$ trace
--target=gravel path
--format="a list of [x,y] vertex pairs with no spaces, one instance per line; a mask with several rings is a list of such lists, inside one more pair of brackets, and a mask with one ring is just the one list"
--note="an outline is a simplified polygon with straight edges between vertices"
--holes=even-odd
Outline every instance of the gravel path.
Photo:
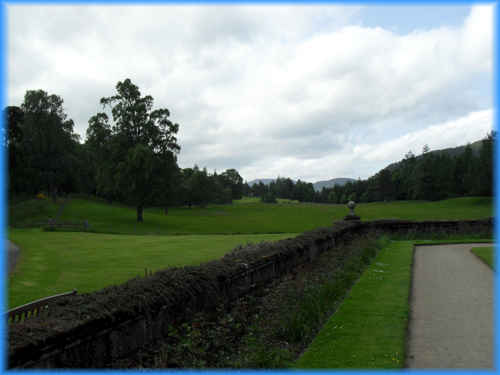
[[5,246],[7,251],[8,269],[8,274],[10,275],[16,266],[19,255],[19,247],[14,244],[8,240],[6,240]]
[[490,268],[469,251],[472,247],[493,246],[490,244],[469,244],[461,245],[418,246],[415,251],[409,332],[407,363],[408,368],[492,368],[494,355],[493,346],[494,341],[493,318],[493,293],[494,275]]

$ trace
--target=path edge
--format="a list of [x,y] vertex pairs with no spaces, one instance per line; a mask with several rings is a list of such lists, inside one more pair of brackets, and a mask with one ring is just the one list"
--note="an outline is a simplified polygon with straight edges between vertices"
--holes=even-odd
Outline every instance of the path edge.
[[418,245],[414,243],[413,245],[411,262],[410,267],[411,267],[410,280],[409,290],[408,297],[408,316],[406,330],[405,347],[404,345],[405,351],[404,358],[403,369],[408,369],[409,344],[410,330],[410,325],[413,315],[413,307],[411,302],[413,296],[414,274],[414,269],[416,249]]

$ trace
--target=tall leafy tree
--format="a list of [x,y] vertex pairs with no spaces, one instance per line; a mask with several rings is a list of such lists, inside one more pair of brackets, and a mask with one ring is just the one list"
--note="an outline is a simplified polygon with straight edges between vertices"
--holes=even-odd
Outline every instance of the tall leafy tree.
[[251,189],[254,196],[259,197],[261,197],[266,194],[269,190],[268,186],[263,183],[261,182],[263,181],[259,181],[259,182],[254,184]]
[[142,96],[138,87],[129,79],[117,83],[115,95],[102,98],[100,102],[106,108],[111,109],[112,119],[112,125],[105,113],[99,113],[91,119],[94,123],[88,142],[95,144],[97,148],[101,148],[101,152],[108,152],[107,160],[102,160],[102,173],[97,175],[98,182],[108,193],[112,193],[122,196],[124,200],[136,206],[138,223],[143,221],[143,210],[146,205],[165,198],[170,189],[161,187],[172,178],[176,162],[176,155],[180,150],[176,136],[180,125],[169,120],[170,113],[168,109],[164,108],[153,110],[153,99],[150,95]]
[[416,177],[417,177],[415,189],[415,199],[422,200],[435,200],[436,192],[435,160],[435,157],[431,154],[424,151],[421,158],[418,163]]
[[228,204],[232,203],[232,193],[231,186],[228,182],[227,178],[222,174],[218,174],[214,171],[213,175],[209,176],[210,182],[210,186],[212,190],[211,197],[213,203],[220,204]]
[[228,169],[220,175],[224,182],[224,187],[229,188],[231,192],[232,199],[241,199],[243,195],[243,179],[240,175],[237,170],[233,169]]
[[315,193],[314,188],[312,183],[310,183],[304,182],[299,179],[295,184],[292,199],[298,200],[301,202],[313,202],[314,200]]
[[211,201],[213,197],[213,190],[211,185],[210,177],[207,172],[206,168],[200,169],[195,164],[194,168],[188,168],[184,170],[184,176],[187,192],[187,201],[190,207],[193,204],[203,207],[207,205]]
[[394,195],[394,186],[391,172],[388,168],[384,168],[376,175],[377,195],[377,200],[384,201],[389,201],[393,199]]
[[492,131],[486,137],[482,142],[482,146],[479,153],[479,181],[478,190],[479,194],[489,196],[493,195],[493,185],[494,179],[493,175],[494,171],[494,146],[496,138],[496,132]]
[[23,163],[22,140],[23,138],[22,125],[24,117],[24,113],[20,107],[14,106],[10,106],[5,109],[5,116],[7,123],[7,129],[4,142],[8,153],[8,159],[9,191],[17,191],[22,180],[20,175],[23,169]]
[[98,113],[90,118],[88,122],[87,137],[85,145],[93,157],[91,162],[94,173],[94,177],[95,194],[103,198],[107,199],[109,203],[120,198],[120,192],[117,188],[115,181],[116,166],[121,162],[123,156],[118,150],[118,145],[112,131],[107,113]]
[[472,195],[475,189],[477,173],[475,162],[475,158],[470,144],[468,144],[462,154],[459,158],[462,159],[458,163],[464,168],[457,173],[460,177],[460,184],[462,185],[463,189],[465,195]]
[[[71,186],[75,178],[76,170],[74,163],[75,144],[79,141],[79,136],[73,132],[74,124],[64,111],[62,98],[54,94],[50,95],[42,90],[28,90],[25,95],[24,100],[20,108],[23,114],[19,127],[22,134],[22,139],[19,146],[23,156],[23,168],[22,175],[30,177],[19,188],[26,192],[33,192],[45,190],[51,195],[55,197],[59,191],[64,190],[64,186]],[[14,176],[13,180],[18,179]]]

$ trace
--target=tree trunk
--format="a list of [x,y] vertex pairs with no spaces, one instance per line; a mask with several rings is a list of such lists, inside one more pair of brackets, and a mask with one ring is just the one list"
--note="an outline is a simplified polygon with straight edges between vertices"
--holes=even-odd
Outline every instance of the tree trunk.
[[138,206],[137,207],[137,221],[139,222],[143,222],[143,207],[144,206],[140,205]]

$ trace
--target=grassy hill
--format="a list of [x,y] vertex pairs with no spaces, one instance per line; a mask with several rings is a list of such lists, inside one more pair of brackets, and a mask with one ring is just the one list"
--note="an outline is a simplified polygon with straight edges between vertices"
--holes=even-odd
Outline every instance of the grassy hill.
[[[33,200],[20,203],[9,208],[10,216],[9,224],[14,227],[35,226],[49,217],[57,217],[61,221],[79,221],[88,220],[91,232],[103,233],[164,235],[187,234],[248,234],[271,233],[299,233],[319,227],[331,225],[333,221],[341,220],[349,212],[345,205],[301,203],[282,200],[277,204],[263,204],[256,198],[252,199],[248,198],[235,202],[231,205],[210,205],[205,208],[194,207],[190,209],[186,207],[171,208],[166,216],[161,208],[149,208],[144,211],[144,223],[137,223],[135,208],[117,204],[109,204],[103,201],[78,198],[68,200],[61,211],[58,205],[46,200]],[[475,219],[493,216],[493,198],[475,197],[466,197],[433,202],[411,201],[377,202],[357,205],[356,212],[362,220],[389,219],[387,218],[418,220],[435,219],[439,220],[452,219]]]
[[[462,145],[464,146],[453,147],[442,149],[429,151],[429,154],[438,155],[445,155],[451,157],[456,157],[461,155],[466,149],[467,145]],[[474,155],[478,155],[482,147],[483,141],[479,140],[469,144]],[[402,161],[398,161],[390,164],[382,169],[387,169],[391,171],[398,169]],[[421,155],[417,155],[416,158],[419,159],[423,156]]]

